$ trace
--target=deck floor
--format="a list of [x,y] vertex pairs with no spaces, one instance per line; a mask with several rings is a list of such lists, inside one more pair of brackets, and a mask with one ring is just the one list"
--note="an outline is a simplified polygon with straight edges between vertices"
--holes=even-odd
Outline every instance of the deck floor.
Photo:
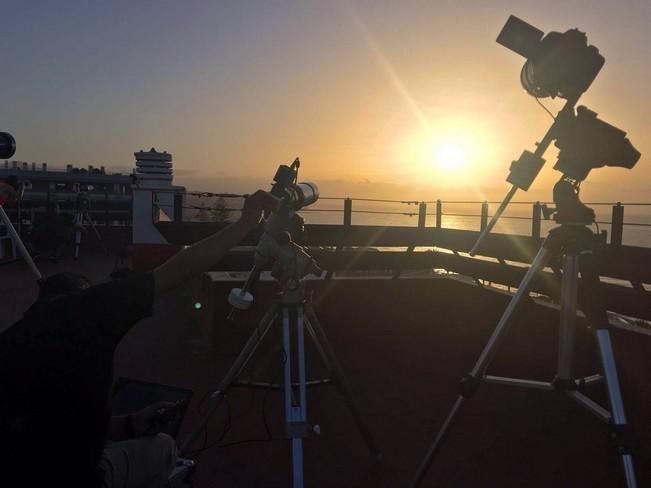
[[[308,438],[304,445],[306,486],[318,487],[406,487],[456,396],[455,381],[471,368],[508,301],[506,297],[447,279],[422,280],[350,280],[316,284],[315,308],[346,373],[360,407],[383,454],[383,463],[372,460],[340,396],[333,387],[314,388],[308,392],[308,418],[321,427],[321,435]],[[606,451],[606,426],[560,394],[483,384],[478,394],[464,405],[449,438],[422,486],[451,487],[625,487],[620,461]],[[273,295],[269,285],[259,287],[258,308],[234,323],[225,323],[226,306],[216,309],[217,350],[211,352],[200,313],[192,305],[204,299],[198,279],[158,304],[153,317],[137,325],[124,340],[115,356],[118,375],[193,389],[194,399],[180,435],[182,439],[197,422],[206,394],[215,389]],[[195,487],[291,487],[291,451],[283,435],[283,411],[280,393],[262,390],[232,389],[209,423],[204,448],[196,457]],[[649,337],[615,329],[613,337],[627,413],[642,442],[635,459],[639,486],[651,486],[651,427],[647,417],[651,395]],[[489,372],[547,380],[554,374],[557,312],[527,304],[520,320],[501,345]],[[0,307],[3,313],[0,328],[14,321],[35,296],[36,288],[24,265],[17,263],[0,268],[2,276]],[[279,381],[283,364],[277,329],[263,342],[248,373],[260,381]],[[42,264],[44,275],[64,268],[85,272],[94,282],[106,277],[114,265],[111,259],[84,255],[78,263]],[[597,359],[589,333],[579,327],[576,356],[578,373],[595,373]],[[317,377],[325,373],[314,349],[308,348],[308,375]],[[230,283],[224,283],[214,292],[215,303],[223,305]],[[601,385],[589,389],[596,399],[604,400]]]

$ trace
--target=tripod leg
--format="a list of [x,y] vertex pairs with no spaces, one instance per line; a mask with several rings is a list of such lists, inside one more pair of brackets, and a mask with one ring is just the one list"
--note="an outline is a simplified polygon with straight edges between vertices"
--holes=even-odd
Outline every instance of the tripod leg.
[[[307,435],[307,422],[306,379],[304,341],[304,325],[303,308],[300,306],[294,309],[283,307],[282,311],[283,329],[283,347],[285,356],[284,371],[284,393],[287,436],[292,439],[292,456],[293,488],[300,488],[304,487],[302,439]],[[292,397],[292,360],[291,333],[292,325],[295,325],[297,334],[297,363],[299,378],[299,392],[298,405],[294,404]],[[292,322],[290,315],[294,310],[296,314],[296,320]]]
[[207,425],[217,408],[222,397],[239,374],[249,361],[262,340],[265,336],[276,319],[277,313],[277,308],[274,304],[267,312],[260,321],[231,367],[220,383],[217,389],[211,393],[210,398],[212,404],[209,410],[202,420],[196,426],[180,447],[180,451],[182,455],[187,455],[189,449],[199,435]]
[[612,437],[621,456],[628,487],[633,488],[637,487],[631,451],[631,436],[626,419],[611,341],[608,329],[599,329],[595,332],[600,355],[609,400],[612,419]]
[[76,228],[75,233],[75,242],[74,259],[78,259],[80,245],[81,241],[83,225],[83,213],[79,212],[76,216],[75,219]]
[[41,274],[30,255],[8,216],[2,206],[0,206],[0,218],[5,226],[15,245],[18,249],[21,255],[28,265],[31,270],[35,275],[38,282],[41,282],[43,279]]
[[352,397],[350,388],[345,376],[332,347],[329,342],[325,333],[320,324],[315,312],[310,304],[306,304],[305,308],[306,312],[306,325],[309,332],[313,339],[318,351],[325,363],[331,374],[336,379],[335,383],[355,421],[365,442],[371,453],[379,462],[383,457],[365,421]]
[[419,466],[411,487],[418,486],[427,472],[435,456],[438,452],[454,421],[464,399],[469,398],[477,391],[484,373],[492,358],[496,347],[503,334],[511,323],[514,315],[523,298],[527,296],[533,279],[539,270],[543,267],[549,253],[547,246],[550,243],[546,239],[520,284],[517,292],[511,300],[481,354],[472,371],[461,380],[458,387],[460,394],[449,413],[436,437]]
[[563,256],[563,270],[561,291],[559,345],[558,351],[557,374],[556,381],[562,383],[570,383],[573,389],[574,387],[572,370],[573,365],[576,312],[576,307],[578,283],[578,256],[569,254]]
[[108,254],[108,251],[101,236],[94,223],[87,212],[84,213],[85,218],[92,229],[93,230],[104,253],[104,254]]
[[603,292],[594,262],[594,257],[590,251],[581,255],[580,260],[585,301],[584,311],[595,328],[595,335],[610,406],[611,420],[611,437],[618,452],[621,456],[625,475],[628,488],[633,488],[637,486],[632,456],[631,452],[634,444],[633,435],[627,423],[609,331],[607,315],[602,296]]

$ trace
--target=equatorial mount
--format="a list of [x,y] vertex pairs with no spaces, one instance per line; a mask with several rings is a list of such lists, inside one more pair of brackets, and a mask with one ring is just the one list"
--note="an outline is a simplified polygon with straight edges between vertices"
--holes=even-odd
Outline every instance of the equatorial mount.
[[560,224],[589,225],[595,223],[595,215],[594,210],[583,203],[579,200],[580,186],[580,181],[569,178],[564,175],[555,185],[553,189],[553,200],[556,207],[549,207],[543,204],[542,211],[545,219],[551,219]]
[[252,304],[254,299],[251,291],[264,268],[272,267],[271,275],[283,286],[283,295],[291,294],[296,296],[286,298],[299,303],[303,298],[301,280],[309,274],[317,274],[321,271],[307,249],[294,242],[293,236],[303,232],[303,220],[297,212],[302,208],[316,202],[319,197],[318,187],[313,183],[297,183],[300,162],[297,157],[290,166],[280,165],[274,177],[274,182],[270,193],[280,200],[278,208],[267,215],[264,224],[264,229],[254,252],[254,265],[243,287],[232,289],[228,299],[232,309],[228,317],[232,321],[236,310],[247,310]]

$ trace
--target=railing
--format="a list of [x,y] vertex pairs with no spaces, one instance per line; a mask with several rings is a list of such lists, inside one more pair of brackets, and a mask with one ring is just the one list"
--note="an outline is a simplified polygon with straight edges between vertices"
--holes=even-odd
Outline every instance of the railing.
[[[302,213],[341,213],[343,226],[352,226],[353,214],[417,217],[416,226],[422,228],[427,227],[427,217],[435,217],[435,228],[443,228],[443,217],[479,218],[479,230],[483,230],[492,216],[489,212],[489,206],[502,203],[497,201],[439,200],[423,201],[341,197],[326,197],[320,197],[319,202],[339,201],[344,203],[342,208],[318,208],[308,207],[301,210]],[[596,220],[596,225],[610,225],[610,244],[622,245],[625,226],[651,228],[651,223],[641,222],[627,222],[624,218],[625,206],[651,207],[651,202],[589,202],[585,204],[592,207],[611,207],[611,220]],[[244,198],[248,195],[227,193],[194,192],[176,193],[173,205],[158,205],[162,207],[173,207],[173,221],[183,221],[183,210],[193,210],[201,212],[209,212],[217,210],[221,212],[239,212],[241,208],[218,208],[193,205],[187,205],[185,195],[193,196],[199,198]],[[530,235],[535,238],[541,238],[542,223],[546,221],[543,217],[543,206],[553,202],[529,201],[510,202],[512,206],[531,206],[530,216],[503,215],[501,219],[505,221],[514,220],[531,222]],[[355,208],[354,202],[376,203],[414,206],[414,211],[398,211],[363,209]],[[453,211],[447,212],[443,209],[447,206],[473,205],[479,206],[479,213]]]
[[[488,223],[490,202],[456,201],[411,201],[322,197],[315,207],[305,208],[304,212],[336,212],[344,218],[333,223],[307,223],[304,233],[294,236],[301,245],[307,246],[328,278],[336,274],[389,272],[395,279],[405,272],[437,269],[470,277],[480,284],[491,283],[509,287],[518,287],[529,264],[538,251],[541,243],[542,202],[514,202],[518,206],[531,206],[530,217],[521,216],[516,218],[531,222],[531,234],[493,233],[486,239],[477,257],[470,257],[468,253],[479,235],[479,230]],[[651,206],[646,203],[622,203],[596,202],[591,206],[609,206],[612,213],[611,244],[606,244],[606,236],[602,234],[595,249],[601,276],[608,281],[604,300],[609,310],[651,321],[651,246],[641,247],[622,245],[623,226],[639,223],[624,223],[624,207],[630,205]],[[225,222],[183,222],[183,205],[207,211],[211,208],[186,204],[183,194],[178,194],[175,207],[176,221],[158,223],[156,227],[171,245],[180,246],[197,242],[224,226]],[[241,249],[230,253],[213,269],[227,271],[245,271],[251,268],[254,259],[251,249],[259,240],[261,229],[257,228],[241,242]],[[397,214],[417,217],[417,226],[391,225],[389,217],[379,225],[355,225],[352,216],[357,213],[370,213],[389,216]],[[545,269],[532,283],[531,291],[556,299],[560,294],[558,270]],[[457,229],[444,226],[444,216],[479,217],[479,225],[474,229]],[[377,203],[416,206],[413,211],[399,212],[369,209],[367,204]],[[461,205],[479,206],[480,212],[444,211]],[[243,195],[201,193],[201,197],[243,198]],[[341,201],[344,208],[317,208],[328,201]],[[435,226],[427,225],[427,216],[435,216]],[[240,211],[222,205],[221,211]]]

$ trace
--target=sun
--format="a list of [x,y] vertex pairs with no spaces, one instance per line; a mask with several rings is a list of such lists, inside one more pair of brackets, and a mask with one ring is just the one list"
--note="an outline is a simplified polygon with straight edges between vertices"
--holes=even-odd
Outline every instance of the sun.
[[402,133],[395,144],[395,171],[421,184],[443,185],[457,187],[475,185],[487,178],[494,179],[495,160],[503,159],[500,147],[496,142],[494,134],[490,130],[490,122],[479,117],[468,118],[459,116],[451,118],[439,118],[425,128],[413,126]]
[[434,153],[435,164],[440,168],[447,171],[453,171],[458,170],[463,167],[466,159],[466,153],[465,149],[462,145],[455,143],[444,143],[436,146]]
[[441,171],[448,173],[454,173],[463,169],[467,160],[468,150],[468,144],[458,138],[452,138],[430,137],[423,145],[423,152],[422,159],[424,164],[430,168],[436,168]]

